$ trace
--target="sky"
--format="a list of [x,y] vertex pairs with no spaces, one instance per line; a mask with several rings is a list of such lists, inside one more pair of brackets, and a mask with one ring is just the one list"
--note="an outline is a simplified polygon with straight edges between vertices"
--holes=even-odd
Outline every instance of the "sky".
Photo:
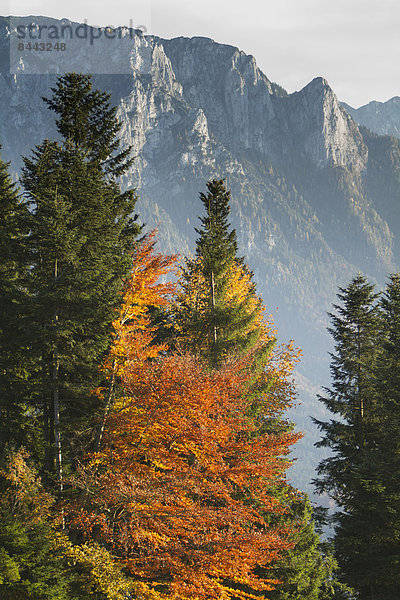
[[155,0],[115,0],[109,3],[102,0],[0,0],[1,15],[42,15],[87,22],[94,25],[124,25],[145,26],[150,33],[167,38],[179,36],[207,36],[218,42],[231,44],[254,56],[259,66],[270,80],[277,82],[290,92],[302,89],[313,77],[324,76],[339,98],[356,108],[373,100],[384,101],[400,94],[400,0]]

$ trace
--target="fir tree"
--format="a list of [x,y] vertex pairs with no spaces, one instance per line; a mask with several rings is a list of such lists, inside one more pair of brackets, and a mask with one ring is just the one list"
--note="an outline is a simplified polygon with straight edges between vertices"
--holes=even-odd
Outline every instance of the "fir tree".
[[271,331],[269,336],[259,325],[262,320],[264,308],[261,299],[257,296],[252,274],[237,255],[236,231],[232,229],[228,220],[230,212],[230,192],[226,188],[224,180],[212,180],[207,183],[208,194],[201,193],[200,198],[205,210],[205,216],[200,218],[202,227],[195,229],[199,236],[196,245],[196,255],[194,259],[187,259],[180,281],[181,290],[175,312],[175,319],[178,323],[178,329],[182,332],[181,339],[187,348],[202,355],[208,362],[212,368],[218,368],[230,354],[242,354],[257,346],[258,355],[253,357],[253,364],[262,370],[275,341]]
[[121,151],[119,141],[119,134],[122,126],[116,117],[117,108],[110,105],[110,97],[109,93],[93,90],[90,76],[76,73],[68,73],[58,79],[56,86],[50,90],[54,93],[51,98],[42,98],[51,110],[57,114],[56,126],[63,139],[68,141],[74,150],[78,151],[85,150],[88,161],[100,167],[104,173],[114,178],[124,174],[132,165],[134,160],[131,156],[131,147]]
[[29,463],[29,457],[23,449],[17,452],[7,453],[1,462],[0,479],[0,597],[4,600],[85,600],[89,597],[95,600],[124,599],[135,589],[135,584],[123,575],[120,567],[107,550],[89,542],[82,545],[72,544],[65,532],[57,528],[57,513],[52,496],[44,490],[37,472]]
[[313,510],[309,498],[305,495],[303,496],[287,487],[282,489],[286,496],[289,514],[284,515],[280,519],[286,523],[290,522],[295,529],[291,539],[293,547],[283,553],[282,560],[272,567],[272,574],[282,582],[277,588],[269,593],[270,600],[321,600],[321,598],[334,598],[335,574],[335,563],[331,554],[325,551],[320,541],[320,536],[316,529]]
[[45,469],[52,471],[55,460],[58,477],[62,483],[61,434],[69,441],[68,454],[71,459],[94,435],[94,427],[101,412],[97,397],[90,392],[100,384],[99,365],[108,347],[114,310],[119,302],[121,286],[130,269],[132,246],[139,229],[132,215],[136,199],[134,191],[122,192],[115,178],[129,168],[131,161],[126,159],[126,152],[117,154],[119,124],[115,118],[115,111],[109,107],[109,95],[91,90],[90,76],[68,74],[60,79],[48,104],[59,116],[57,127],[62,138],[61,143],[46,141],[35,149],[31,157],[24,159],[23,183],[31,205],[29,247],[32,261],[29,284],[32,298],[30,348],[38,366],[35,378],[36,412],[44,421]]
[[27,300],[25,285],[28,264],[25,249],[25,241],[27,234],[26,218],[28,211],[19,191],[13,183],[8,171],[9,165],[3,162],[0,157],[0,446],[11,439],[20,443],[25,440],[23,435],[25,404],[23,397],[24,384],[26,376],[28,359],[24,351],[24,336],[23,317]]
[[381,299],[382,317],[382,331],[379,343],[381,351],[376,367],[376,385],[379,402],[377,409],[378,422],[375,448],[371,460],[376,467],[375,483],[378,487],[377,514],[375,521],[376,531],[374,541],[375,569],[380,579],[378,598],[384,600],[395,600],[400,595],[400,572],[398,567],[400,558],[399,538],[400,534],[400,492],[398,483],[400,475],[400,274],[395,274],[390,276],[385,292]]
[[343,304],[335,306],[336,313],[330,315],[333,325],[330,331],[335,339],[335,352],[332,356],[331,369],[333,383],[326,396],[319,398],[336,417],[328,422],[315,421],[324,434],[322,441],[317,445],[331,448],[335,454],[321,462],[318,468],[317,490],[328,492],[334,499],[339,509],[335,516],[335,552],[346,582],[357,590],[361,600],[373,600],[378,589],[381,576],[379,563],[381,559],[378,540],[381,492],[378,475],[379,467],[376,458],[376,447],[379,427],[378,404],[376,389],[376,366],[380,351],[380,339],[381,323],[379,307],[373,285],[369,284],[362,276],[358,276],[337,295]]

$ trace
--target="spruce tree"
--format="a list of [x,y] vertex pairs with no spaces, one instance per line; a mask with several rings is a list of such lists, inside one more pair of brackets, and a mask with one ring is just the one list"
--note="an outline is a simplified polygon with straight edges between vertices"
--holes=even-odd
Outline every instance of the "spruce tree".
[[103,173],[114,178],[124,174],[132,165],[134,160],[131,156],[132,148],[120,149],[119,136],[122,125],[116,117],[117,108],[110,105],[110,94],[92,88],[91,76],[75,73],[68,73],[58,79],[56,86],[50,89],[53,93],[51,98],[43,98],[49,108],[57,115],[56,126],[63,139],[68,141],[69,145],[76,151],[84,149],[87,161],[100,167]]
[[0,446],[11,440],[18,443],[25,442],[25,421],[24,416],[26,404],[23,394],[28,366],[28,359],[25,352],[23,317],[27,300],[25,284],[28,266],[25,248],[25,242],[27,234],[27,220],[28,210],[18,189],[12,181],[8,171],[9,165],[0,159]]
[[327,395],[318,399],[336,416],[328,422],[315,421],[323,433],[323,439],[316,445],[332,449],[333,455],[322,461],[318,467],[317,489],[321,492],[328,492],[338,505],[338,511],[334,516],[335,530],[335,552],[346,582],[358,591],[360,600],[373,600],[378,592],[381,575],[379,566],[381,559],[378,541],[381,491],[378,479],[379,466],[376,457],[376,447],[378,439],[379,423],[378,409],[379,399],[376,392],[376,367],[380,352],[381,318],[374,287],[360,275],[338,294],[341,304],[334,306],[336,312],[330,315],[332,322],[330,330],[335,342],[335,350],[331,362],[332,388],[326,389]]
[[90,76],[68,74],[59,80],[48,105],[59,117],[57,124],[62,142],[46,141],[35,149],[31,157],[24,159],[23,183],[31,206],[29,246],[31,261],[29,287],[32,299],[30,313],[31,327],[30,348],[38,366],[35,380],[35,412],[44,422],[45,469],[52,472],[55,462],[58,479],[62,482],[62,436],[69,461],[95,436],[94,429],[101,412],[98,397],[90,392],[102,382],[98,367],[108,347],[114,310],[120,300],[121,286],[130,269],[131,249],[139,229],[133,214],[136,198],[133,191],[122,192],[115,177],[128,169],[131,163],[126,151],[117,154],[119,125],[109,104],[109,95],[92,90]]
[[213,180],[207,183],[208,194],[201,193],[200,198],[206,214],[200,218],[201,227],[196,229],[199,236],[196,243],[196,253],[194,259],[187,259],[180,281],[180,291],[175,313],[175,318],[182,333],[182,341],[187,348],[202,355],[212,368],[219,368],[224,360],[231,354],[241,354],[257,346],[258,355],[253,357],[253,362],[262,368],[274,342],[272,334],[267,342],[262,343],[261,339],[265,333],[256,324],[261,321],[264,309],[261,298],[257,296],[252,274],[237,255],[236,231],[232,229],[228,220],[230,212],[230,193],[227,189],[224,180]]
[[281,521],[286,524],[290,523],[295,529],[291,539],[293,547],[283,553],[282,558],[277,564],[269,568],[270,575],[274,576],[282,582],[277,588],[269,593],[270,600],[321,600],[321,598],[334,598],[333,588],[336,584],[335,579],[335,563],[331,554],[324,552],[320,540],[320,536],[316,529],[313,510],[309,498],[291,490],[288,495],[288,489],[284,488],[289,514],[281,516]]
[[379,402],[377,409],[378,420],[376,442],[373,458],[373,462],[377,465],[376,483],[379,487],[379,496],[376,501],[379,508],[379,516],[376,520],[377,533],[374,540],[376,559],[375,568],[380,576],[379,593],[378,598],[384,600],[396,600],[400,594],[400,572],[399,568],[400,554],[400,492],[399,488],[400,468],[400,274],[392,274],[380,303],[382,311],[382,331],[380,340],[381,352],[376,367],[376,385]]

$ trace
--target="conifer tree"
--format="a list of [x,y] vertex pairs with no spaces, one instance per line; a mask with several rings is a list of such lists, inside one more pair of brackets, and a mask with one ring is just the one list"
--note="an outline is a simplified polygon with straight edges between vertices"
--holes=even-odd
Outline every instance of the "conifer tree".
[[318,468],[317,490],[328,492],[336,502],[339,509],[335,516],[335,552],[346,582],[358,591],[360,600],[373,600],[376,596],[381,576],[379,564],[381,560],[378,539],[380,512],[379,503],[382,491],[379,484],[379,469],[376,455],[379,427],[378,405],[379,401],[376,391],[376,367],[380,352],[381,317],[374,287],[361,276],[356,276],[346,289],[341,288],[338,295],[342,305],[335,305],[336,313],[330,315],[333,324],[330,330],[335,340],[335,351],[331,361],[332,387],[326,390],[327,396],[319,398],[336,417],[328,422],[315,421],[324,434],[319,446],[331,448],[335,454],[321,462]]
[[24,383],[27,369],[27,357],[24,353],[24,330],[22,319],[27,299],[25,289],[27,269],[27,262],[25,248],[25,240],[27,235],[26,220],[28,210],[19,191],[13,183],[8,171],[9,165],[0,159],[0,447],[11,439],[20,442],[24,441],[23,430],[24,403],[23,398]]
[[0,462],[0,594],[1,600],[85,600],[89,597],[94,600],[122,600],[137,588],[134,583],[123,575],[119,566],[107,550],[89,542],[79,545],[71,543],[65,532],[58,529],[54,500],[50,494],[44,489],[36,470],[30,465],[29,455],[21,448],[18,452],[7,453]]
[[131,147],[120,150],[119,135],[122,125],[116,117],[117,108],[110,105],[110,94],[97,90],[93,90],[90,76],[76,73],[68,73],[58,79],[56,86],[50,90],[54,93],[51,98],[43,98],[50,109],[57,115],[56,126],[63,139],[68,141],[71,147],[78,152],[85,149],[87,161],[100,167],[104,173],[114,178],[124,174],[132,165],[134,160],[131,156]]
[[205,210],[205,216],[200,218],[202,227],[195,229],[199,236],[196,245],[196,254],[194,259],[187,259],[180,280],[180,289],[173,313],[178,339],[183,346],[193,352],[198,353],[207,360],[211,368],[218,368],[229,355],[237,355],[257,349],[253,356],[253,368],[255,379],[261,373],[275,343],[273,327],[265,327],[264,308],[261,298],[257,296],[252,274],[237,254],[236,230],[232,229],[228,220],[230,212],[230,192],[226,188],[224,180],[212,180],[207,183],[208,194],[201,193],[200,198]]
[[207,183],[208,194],[201,193],[200,198],[205,210],[205,216],[200,218],[202,227],[195,230],[199,235],[196,245],[196,259],[187,261],[186,280],[188,284],[196,275],[202,277],[206,296],[206,303],[205,310],[201,312],[191,310],[186,320],[186,327],[191,329],[190,336],[193,341],[199,336],[204,339],[204,333],[207,332],[207,357],[212,367],[216,368],[221,364],[221,360],[224,354],[235,342],[233,326],[233,321],[239,317],[237,307],[230,307],[230,313],[228,317],[228,307],[224,301],[228,283],[228,273],[230,268],[236,260],[237,247],[236,234],[235,230],[229,231],[228,217],[230,210],[230,192],[226,190],[224,180],[212,180]]
[[60,78],[47,104],[58,115],[57,126],[62,139],[60,143],[47,140],[35,149],[31,157],[24,159],[23,183],[31,206],[29,246],[32,261],[29,284],[32,298],[30,318],[32,322],[30,348],[39,365],[35,379],[36,411],[44,421],[45,469],[51,471],[55,461],[59,480],[62,481],[61,434],[69,441],[68,453],[70,458],[78,451],[77,442],[86,444],[92,435],[97,418],[101,412],[97,397],[90,392],[101,383],[98,367],[109,345],[111,324],[123,281],[129,272],[132,245],[139,230],[133,212],[136,199],[133,191],[122,192],[115,177],[126,171],[132,162],[127,158],[128,150],[117,154],[119,125],[109,104],[109,95],[92,90],[90,77],[72,73]]
[[284,515],[282,521],[286,523],[290,521],[295,529],[291,539],[294,545],[283,553],[281,560],[272,569],[270,573],[283,582],[277,588],[269,593],[270,600],[320,600],[324,589],[329,587],[333,578],[333,565],[331,556],[324,556],[321,550],[320,537],[317,533],[313,516],[313,510],[309,498],[287,488],[284,488],[289,506],[289,515]]
[[394,600],[400,596],[400,572],[398,567],[400,554],[399,544],[400,528],[400,492],[398,483],[400,476],[400,274],[392,274],[380,303],[382,311],[382,330],[379,342],[381,352],[376,365],[376,385],[379,402],[377,409],[378,422],[375,448],[371,460],[376,467],[375,482],[378,487],[376,503],[378,507],[379,517],[375,519],[376,533],[374,540],[375,569],[380,580],[378,597],[384,600]]

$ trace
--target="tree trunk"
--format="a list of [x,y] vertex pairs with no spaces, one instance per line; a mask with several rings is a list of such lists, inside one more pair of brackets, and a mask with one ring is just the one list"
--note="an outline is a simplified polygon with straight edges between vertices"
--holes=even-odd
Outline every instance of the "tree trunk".
[[213,356],[213,364],[214,370],[218,368],[217,342],[217,330],[215,310],[215,288],[214,273],[215,272],[211,271],[211,289],[212,311],[212,334]]
[[115,379],[115,374],[116,362],[114,359],[112,367],[112,376],[108,390],[107,396],[105,404],[101,426],[99,432],[96,448],[99,452],[101,445],[102,439],[104,434],[105,426],[107,417],[112,404],[112,398],[114,393]]
[[[53,353],[53,371],[52,375],[53,389],[53,403],[54,425],[54,436],[56,459],[56,473],[58,482],[59,494],[62,495],[63,491],[63,475],[62,454],[62,450],[60,428],[59,392],[59,360],[57,344],[57,333],[55,330],[55,337]],[[58,277],[58,262],[55,258],[54,269],[54,281],[56,284]],[[57,328],[58,319],[57,308],[54,313],[54,328]],[[64,527],[64,517],[63,515],[63,529]]]

